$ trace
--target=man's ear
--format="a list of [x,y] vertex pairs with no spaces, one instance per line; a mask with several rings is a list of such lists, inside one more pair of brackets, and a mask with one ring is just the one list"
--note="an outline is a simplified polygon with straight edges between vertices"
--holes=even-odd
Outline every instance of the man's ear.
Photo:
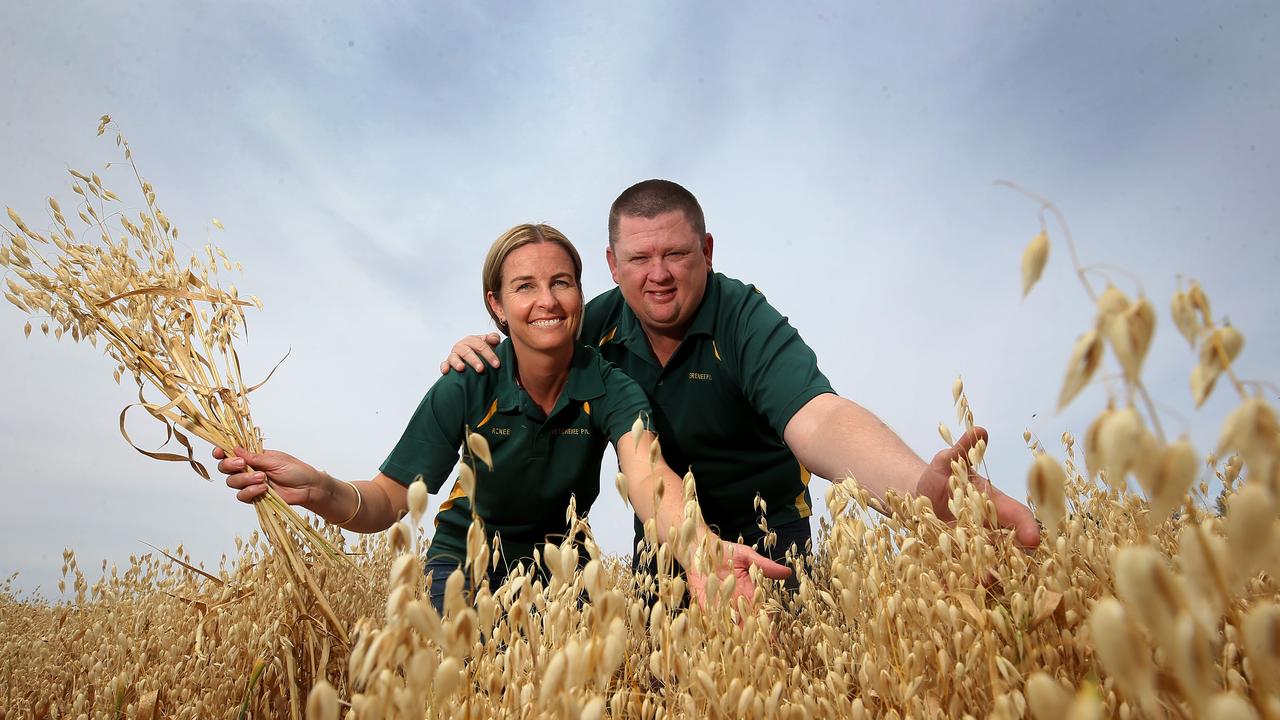
[[703,246],[702,250],[704,255],[708,270],[712,269],[713,246],[714,242],[713,237],[710,233],[706,233],[703,240]]
[[619,284],[617,268],[617,261],[612,244],[610,244],[606,249],[606,259],[610,272],[612,278],[615,284]]

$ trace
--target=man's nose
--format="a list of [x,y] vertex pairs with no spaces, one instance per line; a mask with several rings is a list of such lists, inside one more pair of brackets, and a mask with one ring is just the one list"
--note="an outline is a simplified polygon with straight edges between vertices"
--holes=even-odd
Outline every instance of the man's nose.
[[660,283],[668,281],[673,276],[666,261],[662,257],[654,260],[649,273],[649,278],[651,282]]

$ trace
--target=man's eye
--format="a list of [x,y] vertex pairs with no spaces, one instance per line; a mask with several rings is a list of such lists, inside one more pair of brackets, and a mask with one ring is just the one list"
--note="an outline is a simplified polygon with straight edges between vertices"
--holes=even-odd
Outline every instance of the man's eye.
[[530,290],[534,287],[532,283],[523,283],[517,287],[517,291],[525,291]]
[[571,287],[571,283],[567,280],[563,279],[559,279],[553,282],[553,286],[562,288],[566,288]]

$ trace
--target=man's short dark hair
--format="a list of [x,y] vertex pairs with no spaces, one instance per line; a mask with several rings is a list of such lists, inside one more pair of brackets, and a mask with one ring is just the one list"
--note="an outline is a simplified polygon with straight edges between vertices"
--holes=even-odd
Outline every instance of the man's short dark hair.
[[624,216],[650,219],[665,213],[678,210],[682,212],[696,234],[701,238],[706,235],[705,222],[702,208],[693,194],[677,183],[661,179],[651,179],[637,183],[623,191],[611,206],[608,222],[608,235],[611,248],[618,240],[618,227],[620,218]]

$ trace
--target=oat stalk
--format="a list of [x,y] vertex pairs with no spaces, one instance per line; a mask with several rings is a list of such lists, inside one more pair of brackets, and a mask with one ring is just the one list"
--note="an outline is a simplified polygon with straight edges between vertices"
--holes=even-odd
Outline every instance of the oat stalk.
[[[210,473],[196,458],[190,434],[230,453],[239,446],[255,453],[262,448],[262,434],[251,418],[248,395],[262,385],[246,386],[235,344],[245,326],[244,307],[262,307],[256,296],[242,299],[234,285],[221,286],[218,271],[240,270],[220,248],[207,244],[184,262],[178,258],[179,230],[157,205],[154,187],[139,174],[129,144],[104,115],[97,134],[111,129],[143,196],[142,210],[131,209],[95,174],[70,170],[73,191],[79,198],[74,210],[83,226],[78,231],[68,222],[57,199],[50,198],[47,230],[33,228],[11,207],[7,213],[13,227],[1,223],[0,263],[7,267],[5,298],[41,322],[43,333],[99,345],[115,364],[114,379],[132,378],[138,387],[138,401],[125,407],[118,418],[121,435],[141,453],[157,460],[184,462],[206,480]],[[339,622],[308,568],[308,555],[351,567],[355,565],[271,490],[254,506],[259,522],[277,552],[281,570],[308,593],[332,633],[346,642],[346,628]],[[150,451],[134,443],[125,424],[129,410],[139,407],[164,426],[166,439],[176,441],[182,452]]]

